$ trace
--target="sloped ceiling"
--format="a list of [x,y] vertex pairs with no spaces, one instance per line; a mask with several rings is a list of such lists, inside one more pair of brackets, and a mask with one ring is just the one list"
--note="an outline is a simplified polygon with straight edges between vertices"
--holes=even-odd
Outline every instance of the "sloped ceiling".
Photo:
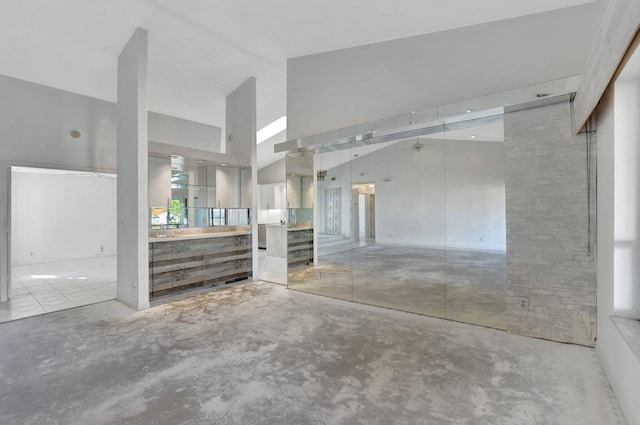
[[224,128],[224,97],[249,76],[256,76],[258,84],[258,129],[286,113],[286,60],[290,58],[493,21],[593,2],[582,0],[376,0],[326,0],[319,2],[291,0],[44,0],[2,0],[0,4],[0,74],[115,102],[117,57],[136,27],[141,26],[149,31],[149,100],[150,110]]

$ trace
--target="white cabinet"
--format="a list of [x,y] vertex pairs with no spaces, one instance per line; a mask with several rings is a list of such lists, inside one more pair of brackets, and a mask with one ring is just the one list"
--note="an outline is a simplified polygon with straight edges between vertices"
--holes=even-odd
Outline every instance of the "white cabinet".
[[216,199],[215,208],[240,208],[240,194],[239,169],[231,167],[216,167]]
[[313,208],[314,199],[313,182],[313,177],[309,176],[289,176],[287,179],[287,208]]
[[168,158],[148,157],[148,205],[151,207],[166,207],[168,206],[172,196],[171,187],[171,168],[170,159]]
[[274,184],[274,201],[275,209],[286,209],[286,193],[285,182],[279,183]]
[[301,176],[287,176],[287,190],[286,194],[287,198],[287,208],[301,208]]
[[216,166],[208,166],[204,167],[199,167],[197,184],[201,185],[200,190],[198,206],[210,208],[214,208],[216,205]]
[[240,169],[240,208],[252,208],[252,174],[251,169]]
[[259,209],[266,210],[273,209],[274,207],[273,201],[274,197],[274,184],[264,184],[259,186]]
[[313,177],[309,176],[304,176],[301,180],[301,208],[314,208],[314,186]]
[[260,192],[259,207],[261,210],[286,209],[286,198],[285,183],[277,183],[273,184],[268,184],[260,185]]

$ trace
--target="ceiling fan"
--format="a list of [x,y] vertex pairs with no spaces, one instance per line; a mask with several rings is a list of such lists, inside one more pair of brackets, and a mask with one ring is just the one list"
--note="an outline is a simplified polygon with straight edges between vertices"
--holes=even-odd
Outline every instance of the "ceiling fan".
[[411,149],[417,152],[421,152],[422,150],[437,151],[442,151],[443,149],[442,147],[437,145],[438,140],[426,140],[417,138],[414,143],[410,145],[402,144],[400,150],[407,150]]

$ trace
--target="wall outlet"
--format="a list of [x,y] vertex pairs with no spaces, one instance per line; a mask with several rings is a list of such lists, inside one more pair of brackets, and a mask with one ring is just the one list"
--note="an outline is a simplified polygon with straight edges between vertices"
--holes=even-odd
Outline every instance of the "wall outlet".
[[521,296],[517,298],[517,311],[522,312],[528,312],[529,310],[529,301],[528,297],[525,297]]

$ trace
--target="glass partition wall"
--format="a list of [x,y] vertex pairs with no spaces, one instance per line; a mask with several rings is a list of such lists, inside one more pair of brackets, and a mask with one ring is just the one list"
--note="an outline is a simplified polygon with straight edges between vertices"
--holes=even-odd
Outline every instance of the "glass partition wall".
[[[313,192],[312,219],[301,224],[299,211],[288,212],[288,287],[296,290],[379,306],[498,328],[505,328],[506,296],[505,256],[506,244],[503,127],[501,113],[473,119],[473,114],[438,120],[436,112],[411,113],[411,123],[428,122],[428,128],[415,137],[387,137],[370,144],[366,137],[344,135],[336,142],[287,155],[287,172],[289,177],[297,177],[301,156],[312,166]],[[298,185],[287,183],[287,203],[299,206]],[[303,253],[312,238],[313,254]]]

